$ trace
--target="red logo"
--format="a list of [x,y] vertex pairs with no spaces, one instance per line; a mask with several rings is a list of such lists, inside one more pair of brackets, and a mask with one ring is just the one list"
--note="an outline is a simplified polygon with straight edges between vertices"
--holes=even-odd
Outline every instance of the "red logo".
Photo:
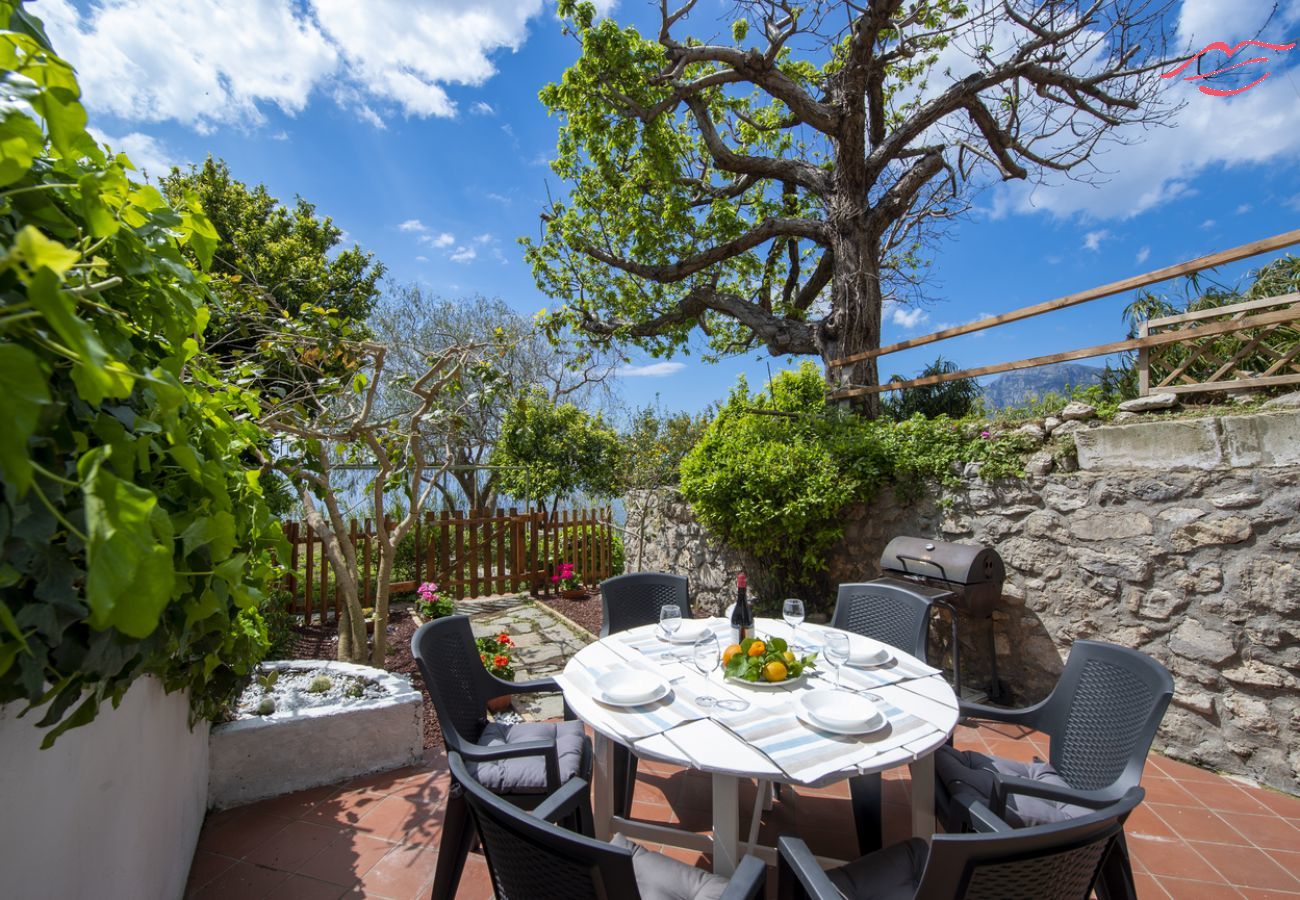
[[[1176,77],[1211,50],[1222,51],[1229,58],[1238,50],[1248,45],[1279,51],[1290,50],[1296,46],[1295,42],[1284,45],[1267,43],[1253,40],[1244,40],[1230,47],[1221,40],[1207,44],[1199,53],[1159,77],[1166,79]],[[1197,87],[1204,94],[1221,97],[1232,96],[1243,92],[1257,85],[1269,77],[1270,72],[1266,72],[1258,78],[1243,86],[1232,89],[1217,89],[1203,84]],[[1268,61],[1270,57],[1260,56],[1217,69],[1212,72],[1193,74],[1182,79],[1188,81],[1204,79],[1244,66]]]

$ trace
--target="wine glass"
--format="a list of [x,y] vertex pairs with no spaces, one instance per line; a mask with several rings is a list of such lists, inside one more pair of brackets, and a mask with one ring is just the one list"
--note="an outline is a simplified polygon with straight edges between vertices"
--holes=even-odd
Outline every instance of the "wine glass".
[[659,624],[665,635],[670,639],[678,630],[682,623],[682,610],[676,605],[670,604],[660,608]]
[[797,627],[805,621],[805,607],[802,599],[788,598],[783,602],[783,619],[791,628],[791,650],[800,650],[797,638]]
[[[720,644],[716,634],[709,632],[694,642],[691,653],[691,660],[694,666],[707,680],[711,673],[717,669],[721,660]],[[718,698],[711,695],[700,695],[695,697],[696,704],[706,710],[716,706],[717,708],[734,711],[741,711],[749,707],[748,701],[730,698]]]
[[841,668],[848,660],[850,653],[850,647],[848,635],[843,632],[831,630],[824,633],[823,656],[836,671],[836,688],[841,690]]

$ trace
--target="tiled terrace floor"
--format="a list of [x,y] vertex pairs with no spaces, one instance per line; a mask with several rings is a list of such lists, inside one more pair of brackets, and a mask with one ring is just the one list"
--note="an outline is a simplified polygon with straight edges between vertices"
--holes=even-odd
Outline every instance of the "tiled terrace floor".
[[[448,783],[444,758],[438,755],[420,767],[298,793],[208,816],[192,868],[187,897],[236,899],[257,897],[305,900],[364,897],[409,900],[429,895],[440,834],[441,807]],[[1246,785],[1154,754],[1146,768],[1147,799],[1131,818],[1127,828],[1141,900],[1300,897],[1300,799]],[[853,852],[853,831],[845,784],[823,791],[805,791],[766,814],[760,834],[770,844],[778,833],[798,833],[823,855],[845,858]],[[699,774],[650,763],[642,766],[633,815],[707,831],[710,796],[707,779]],[[1045,739],[1007,726],[960,727],[957,746],[1022,759],[1046,755]],[[886,843],[906,836],[910,784],[902,774],[886,780]],[[471,856],[458,897],[464,900],[492,897],[483,857]],[[705,866],[710,861],[696,854],[673,850],[676,857]],[[752,809],[753,791],[741,800]]]

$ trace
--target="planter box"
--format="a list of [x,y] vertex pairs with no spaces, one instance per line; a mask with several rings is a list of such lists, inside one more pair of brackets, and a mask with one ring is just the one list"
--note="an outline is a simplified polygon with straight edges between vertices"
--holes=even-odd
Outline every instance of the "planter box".
[[[233,721],[214,726],[211,731],[208,806],[219,809],[417,763],[423,755],[422,695],[406,677],[370,667],[330,661],[329,673],[371,678],[385,690],[385,696],[341,706],[328,705]],[[263,663],[263,668],[297,669],[322,666],[321,660],[288,660]]]

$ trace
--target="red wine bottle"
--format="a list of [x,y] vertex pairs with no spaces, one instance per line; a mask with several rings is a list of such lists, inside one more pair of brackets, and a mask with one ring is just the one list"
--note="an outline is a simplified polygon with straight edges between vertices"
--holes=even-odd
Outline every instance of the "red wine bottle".
[[753,636],[754,618],[747,596],[747,581],[744,573],[739,573],[737,580],[737,600],[732,612],[730,623],[733,631],[733,643],[738,644],[746,638]]

